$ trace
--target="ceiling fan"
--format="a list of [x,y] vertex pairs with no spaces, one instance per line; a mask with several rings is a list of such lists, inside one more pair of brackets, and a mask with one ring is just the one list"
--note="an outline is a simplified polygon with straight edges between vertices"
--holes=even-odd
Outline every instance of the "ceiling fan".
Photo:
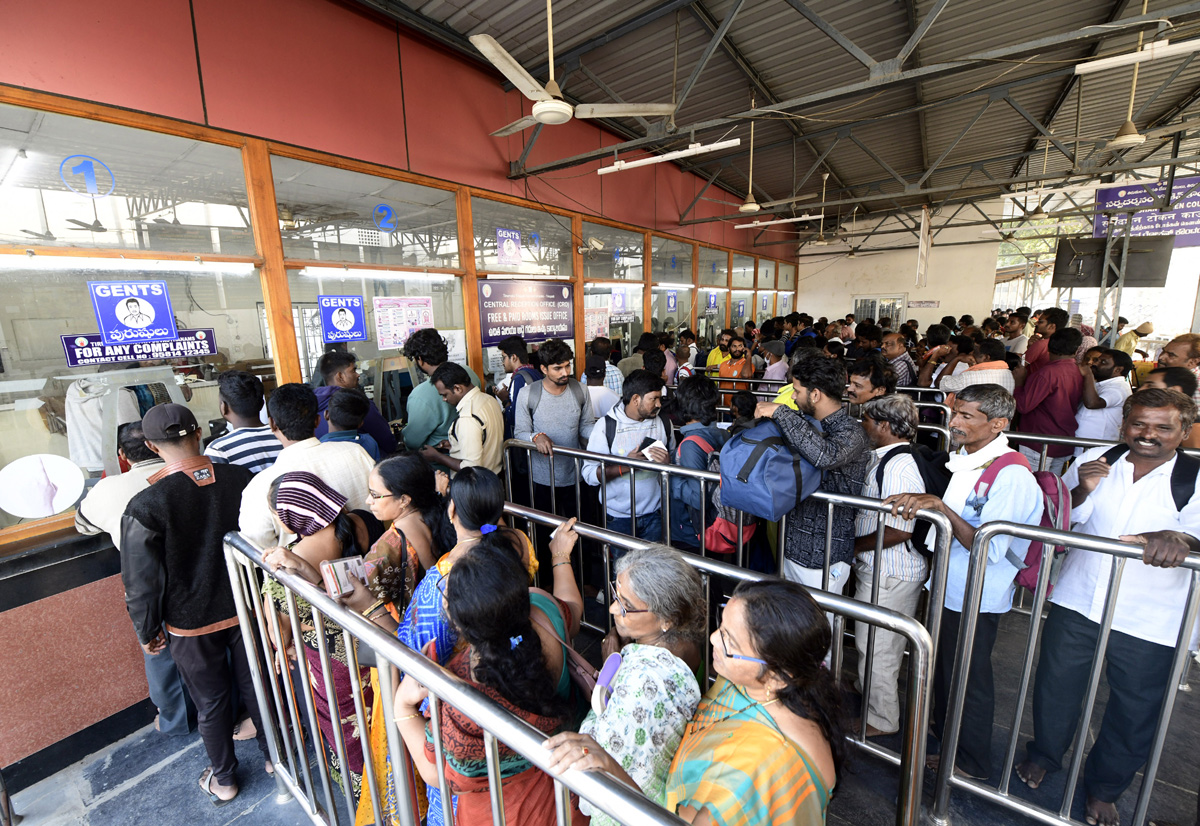
[[673,115],[675,104],[581,104],[573,106],[564,100],[562,92],[554,76],[554,47],[551,11],[551,0],[547,0],[548,50],[549,80],[543,88],[491,35],[481,34],[471,36],[470,41],[524,96],[533,102],[531,114],[490,134],[497,137],[507,136],[539,124],[556,125],[566,123],[572,118],[652,117]]
[[102,224],[99,219],[95,203],[93,201],[94,222],[88,223],[77,219],[69,218],[67,222],[76,225],[68,228],[72,230],[79,230],[95,232],[106,232],[107,230]]

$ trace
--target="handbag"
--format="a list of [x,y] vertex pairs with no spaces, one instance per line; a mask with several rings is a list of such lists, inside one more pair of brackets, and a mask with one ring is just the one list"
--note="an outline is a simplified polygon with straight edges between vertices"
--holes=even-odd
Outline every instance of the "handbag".
[[[560,636],[550,623],[546,622],[534,614],[531,618],[535,624],[548,631],[564,648],[565,665],[572,682],[580,689],[584,698],[590,698],[597,684],[598,672],[593,666],[566,641]],[[530,590],[545,594],[541,589],[530,588]],[[569,626],[569,621],[564,623]]]

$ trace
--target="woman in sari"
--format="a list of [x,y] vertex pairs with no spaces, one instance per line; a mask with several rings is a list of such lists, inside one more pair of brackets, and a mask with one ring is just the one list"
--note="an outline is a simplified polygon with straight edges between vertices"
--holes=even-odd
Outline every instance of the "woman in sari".
[[691,824],[734,826],[816,826],[825,823],[827,804],[845,756],[839,697],[832,675],[821,664],[831,644],[830,624],[807,591],[801,585],[783,580],[740,584],[724,610],[720,625],[711,638],[714,670],[720,676],[702,700],[682,739],[667,779],[666,806]]
[[[449,618],[442,592],[445,579],[460,558],[487,535],[493,535],[506,543],[521,560],[527,575],[526,588],[537,569],[537,560],[527,536],[522,531],[498,526],[503,517],[504,487],[497,475],[482,467],[467,467],[458,472],[449,485],[447,515],[455,531],[457,543],[430,568],[417,586],[397,630],[397,637],[412,650],[423,652],[438,664],[445,665],[461,648],[458,634]],[[435,783],[428,785],[428,826],[443,826],[440,791]]]
[[[457,651],[445,666],[520,718],[549,735],[558,730],[574,713],[568,694],[560,691],[561,665],[556,668],[551,659],[562,656],[560,640],[568,636],[567,612],[555,610],[547,618],[531,601],[526,568],[506,542],[487,537],[461,556],[444,582],[450,621],[467,647]],[[454,791],[455,821],[462,826],[483,826],[492,822],[483,729],[467,715],[443,702],[439,708],[448,787]],[[499,750],[506,823],[516,826],[550,826],[555,822],[555,799],[552,779],[501,743]],[[437,783],[434,744],[421,710],[429,693],[411,675],[404,680],[397,695],[395,709],[397,723],[419,775],[434,789]],[[560,545],[551,547],[557,565],[570,571],[570,545],[563,555]],[[432,800],[428,820],[436,821]],[[547,619],[552,631],[540,626]],[[443,822],[439,809],[436,822]]]
[[[614,627],[601,645],[606,658],[619,649],[621,661],[611,685],[611,694],[601,706],[596,698],[579,732],[562,732],[544,744],[554,753],[550,773],[560,774],[568,769],[605,771],[641,791],[660,805],[664,803],[667,773],[682,737],[695,712],[701,696],[694,672],[701,664],[706,610],[700,575],[677,551],[662,544],[628,552],[615,563],[614,601],[610,606]],[[581,801],[580,810],[592,818],[592,826],[616,826],[616,820]]]
[[[272,548],[263,557],[268,570],[286,569],[320,586],[320,563],[348,556],[365,554],[382,530],[370,514],[346,512],[346,498],[309,472],[288,472],[271,484],[268,494],[271,507],[282,525],[300,538],[290,546]],[[363,756],[348,657],[341,628],[327,619],[318,630],[310,603],[297,597],[296,608],[307,671],[313,692],[320,729],[329,757],[331,771],[336,782],[341,783],[342,770],[348,773],[355,799],[350,805],[357,805],[363,768]],[[270,577],[262,587],[267,609],[278,612],[282,639],[275,642],[288,659],[294,657],[292,630],[287,614],[286,589]],[[322,635],[330,656],[330,676],[334,690],[334,702],[327,696],[324,673],[318,647]],[[402,597],[402,591],[394,592],[395,580],[388,574],[374,582],[388,600]],[[335,749],[334,712],[345,743],[346,766],[342,766]],[[370,689],[364,688],[364,704],[371,704]],[[360,669],[360,680],[367,678],[367,669]]]

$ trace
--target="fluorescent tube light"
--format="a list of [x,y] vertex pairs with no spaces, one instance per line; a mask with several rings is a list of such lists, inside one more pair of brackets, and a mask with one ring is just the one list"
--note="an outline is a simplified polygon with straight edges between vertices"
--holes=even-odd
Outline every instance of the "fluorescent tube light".
[[740,229],[753,228],[778,224],[793,223],[822,219],[822,214],[806,214],[804,215],[792,218],[763,221],[757,220],[749,223],[734,226],[735,229]]
[[232,276],[247,276],[256,273],[255,265],[248,262],[240,262],[150,259],[65,256],[41,254],[2,254],[0,258],[0,270],[79,271],[157,273],[187,273]]
[[1075,75],[1085,75],[1120,67],[1160,59],[1185,55],[1200,51],[1200,38],[1171,44],[1165,39],[1149,43],[1141,50],[1079,63],[1075,68]]
[[306,267],[299,270],[299,275],[311,278],[333,279],[362,278],[383,281],[422,281],[445,282],[454,280],[458,276],[442,273],[429,273],[418,271],[394,271],[330,266],[332,267]]
[[661,285],[657,284],[651,286],[652,291],[671,290],[689,290],[693,289],[693,285],[689,284],[683,284],[665,283]]
[[623,170],[689,157],[740,145],[740,137],[707,145],[696,143],[691,144],[685,149],[645,158],[631,161],[616,160],[612,166],[604,167],[597,170],[597,174],[602,175]]

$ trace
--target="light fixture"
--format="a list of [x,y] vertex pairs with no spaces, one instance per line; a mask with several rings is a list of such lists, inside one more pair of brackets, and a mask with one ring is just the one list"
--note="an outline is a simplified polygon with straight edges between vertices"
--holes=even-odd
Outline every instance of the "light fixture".
[[627,169],[675,160],[733,147],[740,145],[740,137],[707,145],[696,143],[691,144],[685,149],[631,161],[616,160],[612,166],[602,167],[597,170],[597,174],[602,175]]
[[444,273],[432,273],[417,271],[397,271],[332,266],[328,267],[306,267],[299,270],[299,274],[303,277],[333,279],[362,278],[380,281],[420,281],[443,282],[453,281],[457,276]]
[[717,287],[701,286],[700,289],[701,291],[717,293],[725,293],[729,292],[728,288]]
[[32,250],[27,250],[24,255],[10,255],[0,254],[0,270],[80,271],[158,273],[186,273],[231,276],[252,276],[256,271],[255,264],[247,262],[238,262],[193,260],[183,261],[159,259],[88,257],[34,254]]
[[652,291],[675,290],[689,290],[693,289],[693,285],[689,284],[680,284],[667,283],[663,284],[655,284],[651,286]]
[[734,225],[735,229],[753,228],[779,224],[801,222],[821,219],[823,215],[817,214],[806,214],[801,216],[790,218],[764,221],[756,220],[746,224]]
[[1172,44],[1166,38],[1151,43],[1140,50],[1084,62],[1075,66],[1075,75],[1085,75],[1120,67],[1160,59],[1190,54],[1200,50],[1200,39],[1194,39]]

